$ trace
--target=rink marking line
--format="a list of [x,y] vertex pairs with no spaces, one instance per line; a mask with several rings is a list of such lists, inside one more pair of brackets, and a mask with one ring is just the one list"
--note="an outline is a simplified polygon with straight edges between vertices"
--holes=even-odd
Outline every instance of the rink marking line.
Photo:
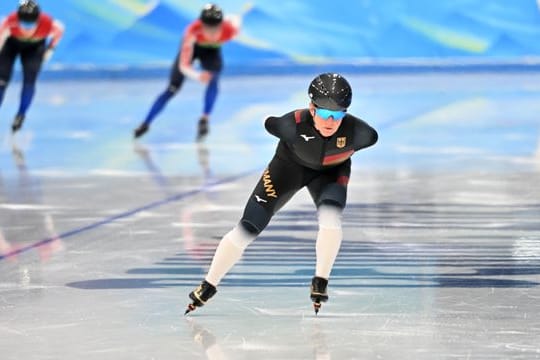
[[179,193],[157,201],[105,218],[101,220],[82,227],[67,231],[54,237],[50,237],[11,251],[5,254],[0,254],[0,261],[7,259],[11,257],[39,247],[60,239],[65,239],[84,232],[89,231],[114,222],[121,219],[127,218],[142,212],[191,197],[197,194],[206,192],[211,188],[225,184],[232,183],[240,179],[251,175],[258,170],[252,170],[250,171],[231,176],[200,187],[190,191]]

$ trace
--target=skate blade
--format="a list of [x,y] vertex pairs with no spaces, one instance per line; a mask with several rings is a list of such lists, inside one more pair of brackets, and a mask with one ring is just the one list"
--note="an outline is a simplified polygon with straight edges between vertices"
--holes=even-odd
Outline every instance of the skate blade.
[[193,311],[197,308],[194,304],[189,304],[184,314],[184,316]]
[[318,315],[318,313],[321,307],[321,303],[319,302],[314,302],[313,305],[315,313],[315,315]]

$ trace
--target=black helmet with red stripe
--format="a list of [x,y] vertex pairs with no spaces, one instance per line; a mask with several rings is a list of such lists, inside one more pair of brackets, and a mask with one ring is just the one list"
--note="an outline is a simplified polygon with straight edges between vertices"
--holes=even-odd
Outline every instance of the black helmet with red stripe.
[[17,12],[18,17],[19,21],[26,22],[36,22],[38,18],[40,13],[40,9],[36,1],[32,0],[22,0],[19,5]]
[[214,4],[206,4],[200,14],[200,19],[203,24],[210,26],[216,26],[220,24],[223,20],[223,12],[220,7]]
[[350,106],[352,99],[352,90],[350,85],[344,77],[336,73],[324,73],[317,76],[310,84],[308,92],[310,98],[314,105],[320,108],[339,111],[341,110],[345,110]]

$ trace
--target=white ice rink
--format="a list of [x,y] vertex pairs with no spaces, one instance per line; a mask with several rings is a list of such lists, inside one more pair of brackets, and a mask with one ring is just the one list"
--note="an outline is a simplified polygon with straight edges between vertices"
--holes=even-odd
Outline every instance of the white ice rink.
[[19,84],[11,84],[0,114],[0,359],[5,360],[63,359],[319,359],[540,359],[540,73],[476,74],[423,74],[413,75],[347,75],[355,90],[351,111],[379,130],[380,143],[355,155],[344,222],[344,241],[329,284],[330,299],[315,317],[309,297],[309,284],[314,271],[315,213],[307,192],[302,192],[277,215],[219,287],[217,295],[204,307],[184,318],[189,292],[202,280],[219,239],[237,223],[246,200],[277,143],[261,126],[266,115],[278,115],[307,105],[306,87],[312,77],[224,77],[210,135],[204,144],[193,143],[203,88],[190,82],[156,121],[147,137],[134,144],[132,132],[167,79],[112,81],[99,80],[42,82],[22,133],[11,138],[9,124],[18,102]]

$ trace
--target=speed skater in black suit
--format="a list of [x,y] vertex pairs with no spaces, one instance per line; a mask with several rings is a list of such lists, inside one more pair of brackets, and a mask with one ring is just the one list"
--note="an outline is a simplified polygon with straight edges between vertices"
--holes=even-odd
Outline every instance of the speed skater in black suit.
[[317,76],[309,86],[308,93],[311,101],[308,108],[292,111],[280,117],[268,117],[265,122],[266,131],[280,139],[276,152],[260,179],[246,204],[243,215],[239,223],[222,238],[216,250],[208,272],[201,284],[188,295],[192,301],[188,306],[186,314],[205,304],[217,291],[216,287],[227,273],[240,259],[245,249],[265,228],[274,214],[290,200],[294,194],[306,186],[317,208],[319,228],[315,245],[316,249],[316,266],[310,289],[310,295],[316,315],[322,303],[328,300],[327,286],[331,271],[343,238],[341,219],[342,212],[346,204],[347,190],[351,167],[351,156],[357,151],[373,145],[378,141],[378,134],[369,124],[347,112],[352,100],[352,89],[347,80],[338,73],[325,73]]

